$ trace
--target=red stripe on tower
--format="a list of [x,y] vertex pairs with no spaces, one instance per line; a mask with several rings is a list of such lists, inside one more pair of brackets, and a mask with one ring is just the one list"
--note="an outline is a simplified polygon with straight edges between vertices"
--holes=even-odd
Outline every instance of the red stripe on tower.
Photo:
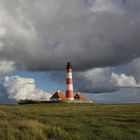
[[67,86],[66,91],[66,96],[68,99],[69,100],[74,100],[73,91],[73,86],[72,73],[72,65],[69,61],[67,64],[67,75],[66,82]]

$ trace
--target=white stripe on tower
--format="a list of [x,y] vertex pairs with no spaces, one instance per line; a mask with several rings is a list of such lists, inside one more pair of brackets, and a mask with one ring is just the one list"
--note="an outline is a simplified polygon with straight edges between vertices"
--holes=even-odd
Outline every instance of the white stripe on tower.
[[68,72],[67,74],[67,78],[72,78],[72,72]]
[[66,96],[68,99],[69,100],[74,100],[73,91],[73,85],[72,72],[72,66],[70,62],[68,62],[67,65],[67,75],[66,82],[67,86],[66,91]]
[[73,92],[73,85],[72,84],[68,84],[67,86],[67,90],[72,90]]

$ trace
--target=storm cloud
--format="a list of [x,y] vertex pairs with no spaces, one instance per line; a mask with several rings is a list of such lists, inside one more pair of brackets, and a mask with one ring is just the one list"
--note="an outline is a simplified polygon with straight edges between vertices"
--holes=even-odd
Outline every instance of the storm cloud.
[[74,69],[78,71],[89,70],[98,67],[109,67],[116,66],[130,62],[134,59],[140,57],[140,27],[139,29],[140,21],[140,0],[127,1],[117,0],[108,0],[108,3],[104,0],[39,0],[29,1],[19,0],[0,0],[0,60],[13,61],[16,66],[18,70],[40,71],[63,70],[67,61],[71,61],[73,63]]

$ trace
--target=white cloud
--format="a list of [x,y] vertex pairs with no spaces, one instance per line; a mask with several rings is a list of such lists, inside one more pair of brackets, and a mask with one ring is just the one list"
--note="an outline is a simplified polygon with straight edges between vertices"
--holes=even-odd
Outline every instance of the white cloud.
[[137,83],[136,79],[134,78],[136,77],[130,76],[126,76],[125,74],[121,74],[119,75],[115,73],[112,73],[111,80],[111,81],[115,86],[122,87],[140,87],[140,83]]
[[109,1],[103,0],[95,0],[93,5],[93,0],[87,0],[92,2],[89,3],[92,3],[92,7],[90,7],[93,12],[106,12],[117,13],[115,14],[120,13],[124,12],[123,11],[123,9],[121,9],[121,4],[122,6],[121,0],[116,0],[118,1],[114,0],[107,0]]
[[12,61],[8,61],[4,60],[6,61],[0,61],[0,73],[1,75],[15,70],[15,63]]
[[31,78],[23,78],[18,76],[14,76],[8,77],[9,76],[5,77],[4,82],[4,86],[6,87],[8,94],[9,98],[18,100],[32,99],[33,100],[49,100],[49,99],[51,95],[40,89],[37,89],[35,85],[35,80]]

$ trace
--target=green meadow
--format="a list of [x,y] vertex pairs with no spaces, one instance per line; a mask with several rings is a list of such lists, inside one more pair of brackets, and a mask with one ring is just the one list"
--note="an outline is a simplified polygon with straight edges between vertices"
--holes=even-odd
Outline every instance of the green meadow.
[[0,106],[0,140],[140,140],[140,104],[113,105],[106,105],[84,104],[74,104],[58,103],[56,104],[40,104],[9,106]]

